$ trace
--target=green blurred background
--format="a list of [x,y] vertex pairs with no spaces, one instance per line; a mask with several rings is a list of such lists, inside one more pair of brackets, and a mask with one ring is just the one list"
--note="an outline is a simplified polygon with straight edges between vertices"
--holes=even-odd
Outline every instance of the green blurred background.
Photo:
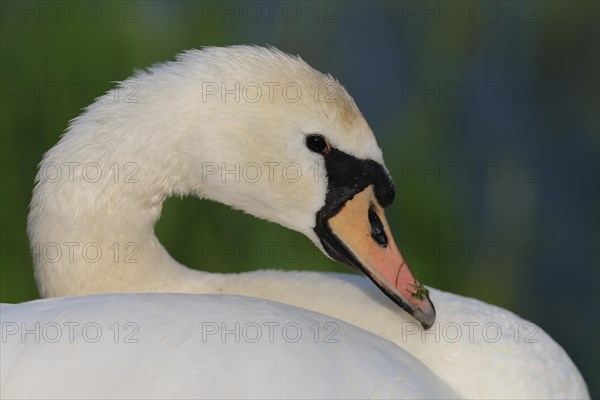
[[[1,20],[1,234],[0,301],[19,302],[38,298],[26,233],[26,219],[36,165],[82,108],[137,69],[170,59],[184,49],[233,44],[269,44],[302,57],[315,68],[333,74],[348,88],[374,130],[397,188],[397,199],[387,213],[397,241],[422,281],[432,286],[499,305],[539,324],[565,348],[585,376],[593,397],[599,396],[598,156],[599,142],[599,2],[417,2],[212,2],[55,2],[47,3],[3,1]],[[351,272],[347,267],[328,261],[303,236],[213,203],[189,198],[167,200],[156,233],[175,258],[190,267],[230,272],[269,268]]]

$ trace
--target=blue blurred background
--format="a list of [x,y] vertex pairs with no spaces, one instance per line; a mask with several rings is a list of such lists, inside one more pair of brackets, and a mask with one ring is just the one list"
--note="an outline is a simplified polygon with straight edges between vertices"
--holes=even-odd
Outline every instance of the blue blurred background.
[[[348,88],[376,134],[397,187],[397,199],[387,213],[398,243],[421,280],[428,285],[502,306],[540,325],[566,349],[586,378],[593,398],[599,396],[599,216],[598,212],[599,134],[599,2],[447,2],[443,1],[353,2],[144,2],[27,2],[5,1],[1,3],[1,234],[0,301],[19,302],[38,298],[25,229],[36,165],[82,108],[135,70],[169,59],[184,49],[233,44],[271,44],[289,53],[298,54],[318,70],[332,73]],[[326,260],[305,237],[216,204],[189,199],[169,199],[155,231],[176,259],[191,267],[230,272],[269,268],[352,272],[346,267]]]

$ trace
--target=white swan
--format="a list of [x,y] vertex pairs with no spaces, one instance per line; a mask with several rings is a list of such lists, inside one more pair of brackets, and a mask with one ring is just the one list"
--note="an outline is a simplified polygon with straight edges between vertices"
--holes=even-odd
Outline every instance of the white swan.
[[[253,296],[310,309],[356,325],[389,340],[411,353],[462,396],[474,398],[589,397],[584,381],[564,350],[540,329],[505,310],[470,299],[430,290],[439,315],[431,330],[425,332],[398,304],[426,326],[433,324],[434,312],[425,289],[413,278],[397,250],[381,209],[393,200],[393,187],[375,138],[351,97],[334,79],[310,68],[304,61],[273,49],[238,46],[186,52],[176,60],[139,73],[96,101],[72,123],[61,141],[44,156],[32,202],[28,228],[31,242],[44,250],[50,243],[63,250],[63,257],[38,256],[35,265],[36,277],[43,297],[98,293],[139,292],[218,293]],[[300,272],[260,271],[235,275],[212,274],[189,270],[172,259],[154,235],[153,228],[166,196],[189,194],[215,200],[303,233],[332,257],[350,264],[369,275],[382,291],[365,278],[349,275]],[[235,167],[250,174],[236,180]],[[123,255],[135,250],[134,262]],[[215,318],[223,310],[212,308]]]

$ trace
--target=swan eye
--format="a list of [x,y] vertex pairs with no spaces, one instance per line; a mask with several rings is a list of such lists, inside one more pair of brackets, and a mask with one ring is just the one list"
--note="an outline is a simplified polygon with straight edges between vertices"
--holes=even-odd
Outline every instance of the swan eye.
[[330,147],[328,143],[324,137],[320,135],[309,135],[306,140],[306,144],[309,149],[314,152],[325,154],[329,153]]

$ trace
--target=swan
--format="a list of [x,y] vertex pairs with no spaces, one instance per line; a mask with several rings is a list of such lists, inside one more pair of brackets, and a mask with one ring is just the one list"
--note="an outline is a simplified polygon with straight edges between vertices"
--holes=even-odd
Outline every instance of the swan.
[[[377,335],[382,349],[386,340],[397,344],[394,361],[402,365],[424,365],[422,379],[411,383],[425,389],[430,382],[444,381],[457,396],[468,398],[589,398],[585,382],[565,351],[539,327],[502,308],[423,286],[417,281],[396,246],[382,209],[394,201],[394,186],[374,136],[351,96],[334,78],[316,71],[302,60],[273,48],[233,46],[186,51],[174,60],[137,73],[91,104],[81,115],[73,120],[60,142],[46,153],[40,166],[30,208],[28,232],[33,248],[62,252],[62,256],[34,255],[36,280],[42,297],[79,296],[83,298],[46,299],[31,304],[8,306],[8,310],[24,307],[23,315],[39,315],[47,307],[67,319],[71,312],[82,318],[97,313],[117,312],[119,304],[136,311],[140,304],[152,304],[149,309],[160,308],[160,297],[166,301],[166,309],[188,320],[197,315],[241,317],[247,311],[260,314],[262,308],[284,307],[291,321],[308,309],[365,330],[363,335]],[[330,257],[350,265],[367,276],[306,272],[259,271],[239,274],[216,274],[188,269],[173,259],[155,236],[153,230],[165,197],[190,195],[217,201],[304,234]],[[245,311],[227,308],[227,297],[209,297],[219,295],[248,296]],[[198,295],[181,298],[155,294],[138,297],[116,293],[186,293]],[[176,312],[175,302],[199,309],[203,314]],[[177,336],[183,333],[189,321],[177,327]],[[361,336],[344,324],[351,337]],[[122,255],[133,248],[133,260]],[[239,179],[245,169],[253,173]],[[160,318],[142,312],[147,319]],[[100,293],[110,297],[85,296]],[[456,397],[447,392],[439,397]],[[215,350],[214,363],[220,362]]]

